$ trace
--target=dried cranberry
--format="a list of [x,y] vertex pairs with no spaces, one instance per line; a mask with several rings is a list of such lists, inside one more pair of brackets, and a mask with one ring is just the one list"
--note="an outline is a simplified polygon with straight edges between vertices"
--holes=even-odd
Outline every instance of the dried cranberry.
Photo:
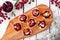
[[7,13],[4,14],[7,15]]
[[50,0],[52,4],[54,4],[54,0]]
[[58,0],[54,0],[55,4]]
[[36,24],[35,20],[34,19],[30,19],[29,22],[29,26],[32,27]]
[[56,2],[55,5],[58,6],[59,2]]
[[60,10],[60,5],[59,8]]
[[18,9],[18,10],[22,8],[24,5],[24,3],[20,2],[15,5],[16,9]]
[[29,2],[29,4],[31,4],[31,0]]
[[27,18],[27,16],[25,15],[21,15],[20,17],[20,21],[25,22]]
[[49,18],[50,17],[50,13],[47,11],[45,11],[43,15],[45,18]]
[[21,30],[21,25],[19,23],[15,23],[14,25],[14,29],[17,31]]
[[1,11],[0,13],[0,17],[3,17],[4,15]]
[[1,5],[0,7],[0,12],[1,12],[3,8],[2,7]]
[[39,27],[44,28],[46,25],[45,21],[40,21],[38,25]]
[[11,2],[7,1],[4,3],[3,4],[3,11],[7,12],[11,12],[13,8],[13,4]]
[[7,18],[10,20],[10,17]]
[[35,9],[34,9],[32,13],[33,15],[33,16],[37,17],[39,14],[39,10]]
[[25,29],[24,28],[23,32],[25,36],[27,36],[31,34],[31,32],[29,28]]
[[22,0],[22,1],[25,5],[28,1],[29,0]]
[[5,21],[6,19],[6,18],[2,12],[0,12],[0,17],[2,17]]
[[3,20],[0,20],[0,24],[2,24]]

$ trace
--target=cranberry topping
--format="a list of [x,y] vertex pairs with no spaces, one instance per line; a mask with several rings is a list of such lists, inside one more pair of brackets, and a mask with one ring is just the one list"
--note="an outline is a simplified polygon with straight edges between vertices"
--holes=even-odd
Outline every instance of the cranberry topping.
[[36,23],[34,19],[30,19],[29,22],[29,26],[31,27],[35,25]]
[[50,13],[48,11],[44,11],[46,12],[42,15],[46,18],[49,18],[50,17]]
[[21,15],[20,17],[20,21],[25,22],[27,18],[27,16],[25,15]]
[[3,11],[7,12],[11,12],[13,8],[13,4],[11,2],[7,1],[4,3],[3,4]]
[[17,31],[21,30],[21,25],[19,23],[15,23],[17,24],[14,24],[14,29]]
[[44,28],[46,25],[45,21],[40,21],[38,25],[39,27]]
[[32,13],[33,15],[33,16],[37,17],[39,14],[39,10],[35,9],[34,9]]
[[27,36],[31,34],[31,32],[29,28],[25,29],[24,28],[23,32],[25,36]]

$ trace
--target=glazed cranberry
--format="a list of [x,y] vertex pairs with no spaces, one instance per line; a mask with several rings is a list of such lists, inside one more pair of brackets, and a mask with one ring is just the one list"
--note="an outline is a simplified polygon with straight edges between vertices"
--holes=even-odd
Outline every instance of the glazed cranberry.
[[25,5],[28,1],[29,0],[22,0],[22,1]]
[[14,24],[14,29],[17,31],[21,30],[21,25],[19,23],[15,23],[17,24]]
[[26,28],[28,29],[24,29],[23,32],[25,36],[27,36],[31,34],[31,33],[30,29]]
[[32,13],[33,15],[33,16],[37,17],[39,14],[39,10],[35,9],[34,9]]
[[39,27],[44,28],[46,25],[45,21],[40,21],[38,25]]
[[36,24],[35,20],[34,19],[30,19],[29,22],[29,26],[32,27]]
[[11,12],[13,8],[13,4],[11,2],[7,1],[4,3],[3,4],[3,11],[7,12]]
[[49,18],[50,17],[50,13],[48,11],[44,11],[46,12],[42,15],[46,18]]
[[18,9],[18,10],[22,8],[24,5],[24,3],[20,2],[15,5],[16,9]]
[[27,16],[25,15],[21,15],[20,17],[20,21],[25,22],[27,18]]

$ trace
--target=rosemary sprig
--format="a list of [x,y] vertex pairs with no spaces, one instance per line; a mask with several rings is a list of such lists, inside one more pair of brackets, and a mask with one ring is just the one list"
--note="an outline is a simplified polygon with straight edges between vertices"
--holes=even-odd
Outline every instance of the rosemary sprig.
[[17,16],[16,15],[13,11],[12,14],[13,16]]
[[17,4],[19,0],[16,0],[15,7],[16,5]]

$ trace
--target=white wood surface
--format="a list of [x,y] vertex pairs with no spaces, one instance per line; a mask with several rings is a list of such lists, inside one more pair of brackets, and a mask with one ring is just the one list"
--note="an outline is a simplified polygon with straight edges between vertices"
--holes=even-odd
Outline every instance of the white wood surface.
[[[37,34],[28,38],[25,38],[21,40],[55,40],[55,37],[53,36],[58,33],[58,30],[60,30],[60,9],[55,6],[54,4],[52,5],[52,4],[49,4],[49,2],[50,0],[35,0],[35,2],[33,2],[31,4],[29,4],[28,3],[24,5],[24,12],[25,12],[38,5],[40,5],[40,4],[44,4],[51,8],[52,11],[53,12],[54,20],[53,20],[53,23],[52,23],[51,28],[43,32]],[[2,24],[0,24],[0,38],[3,36],[4,32],[6,31],[7,26],[9,22],[9,20],[5,20]],[[21,9],[19,11],[14,9],[13,11],[14,11],[14,13],[16,14],[17,17],[19,15],[23,13],[23,9]],[[2,5],[3,2],[7,0],[0,0],[1,2],[0,3]],[[15,17],[10,14],[8,14],[11,17],[11,19]],[[11,1],[14,5],[15,1],[12,1],[12,0],[8,0]],[[36,5],[36,1],[37,1],[37,5]],[[57,23],[55,24],[55,23]],[[51,31],[49,32],[49,31]],[[60,31],[59,32],[60,32]],[[52,38],[51,38],[52,37]]]

